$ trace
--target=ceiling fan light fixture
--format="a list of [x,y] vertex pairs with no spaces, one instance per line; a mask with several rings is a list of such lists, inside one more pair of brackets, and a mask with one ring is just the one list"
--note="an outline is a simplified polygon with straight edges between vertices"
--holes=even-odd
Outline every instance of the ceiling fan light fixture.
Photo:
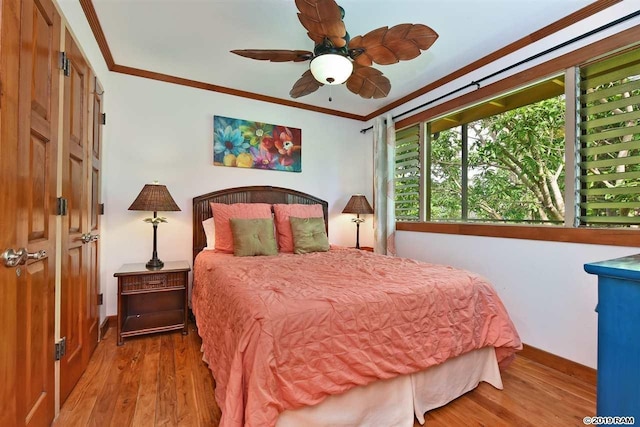
[[310,70],[316,80],[322,84],[335,85],[342,84],[349,78],[353,70],[353,62],[344,56],[338,54],[329,53],[317,56],[310,62]]

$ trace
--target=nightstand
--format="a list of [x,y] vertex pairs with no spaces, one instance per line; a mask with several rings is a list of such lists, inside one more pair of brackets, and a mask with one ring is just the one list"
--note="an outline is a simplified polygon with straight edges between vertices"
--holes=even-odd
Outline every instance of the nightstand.
[[[374,248],[372,247],[361,246],[359,249],[364,251],[373,252],[374,252]],[[355,247],[351,247],[351,248],[356,249]]]
[[190,267],[187,261],[165,262],[164,268],[151,270],[147,269],[144,263],[123,265],[114,275],[118,280],[118,306],[117,323],[118,345],[123,345],[123,338],[144,334],[175,330],[182,330],[183,334],[187,335],[187,303],[188,295],[187,286]]

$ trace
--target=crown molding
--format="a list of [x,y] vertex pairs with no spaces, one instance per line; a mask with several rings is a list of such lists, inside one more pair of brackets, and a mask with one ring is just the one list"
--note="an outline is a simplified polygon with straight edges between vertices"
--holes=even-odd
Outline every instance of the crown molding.
[[115,64],[111,71],[124,74],[190,87],[239,97],[306,110],[322,113],[345,118],[362,121],[365,120],[363,116],[345,112],[311,105],[279,98],[259,94],[225,87],[203,82],[188,79],[151,71]]

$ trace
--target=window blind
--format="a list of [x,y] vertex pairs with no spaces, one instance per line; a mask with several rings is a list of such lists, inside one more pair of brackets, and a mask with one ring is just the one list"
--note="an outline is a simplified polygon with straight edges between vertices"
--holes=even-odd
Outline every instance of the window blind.
[[580,74],[580,158],[580,222],[584,225],[606,226],[640,224],[640,49],[636,49],[582,68]]
[[422,189],[421,180],[421,159],[422,145],[420,139],[420,124],[415,125],[401,130],[396,131],[396,158],[395,167],[396,221],[416,221],[420,220],[420,202]]

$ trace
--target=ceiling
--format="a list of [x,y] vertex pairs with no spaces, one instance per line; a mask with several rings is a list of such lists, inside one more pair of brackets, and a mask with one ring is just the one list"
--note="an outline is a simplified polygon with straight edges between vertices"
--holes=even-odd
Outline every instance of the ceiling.
[[[274,63],[243,58],[230,53],[234,49],[270,49],[313,50],[313,43],[298,20],[294,0],[93,0],[93,4],[115,64],[141,69],[290,101],[289,92],[294,84],[308,68],[308,62]],[[364,34],[376,28],[404,23],[420,23],[428,25],[440,35],[434,45],[415,59],[385,66],[373,65],[391,80],[391,90],[387,98],[366,100],[348,91],[345,85],[321,87],[318,91],[294,101],[314,106],[365,116],[400,98],[552,23],[594,2],[594,0],[419,0],[337,0],[345,10],[344,22],[351,37]]]

